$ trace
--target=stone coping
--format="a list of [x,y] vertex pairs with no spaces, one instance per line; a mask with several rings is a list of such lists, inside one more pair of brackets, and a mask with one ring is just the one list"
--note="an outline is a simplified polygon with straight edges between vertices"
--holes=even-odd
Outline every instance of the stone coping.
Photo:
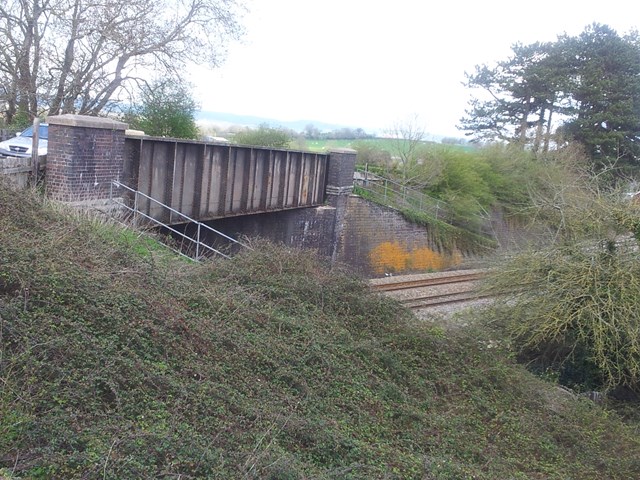
[[125,123],[108,118],[73,114],[62,114],[64,115],[51,116],[47,118],[47,123],[50,125],[57,125],[79,127],[92,128],[110,130],[120,130],[125,131],[129,126]]

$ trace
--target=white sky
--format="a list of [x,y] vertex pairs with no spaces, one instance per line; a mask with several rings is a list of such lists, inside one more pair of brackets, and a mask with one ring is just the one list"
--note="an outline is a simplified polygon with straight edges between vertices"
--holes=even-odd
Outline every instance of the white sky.
[[579,34],[589,24],[596,22],[609,25],[622,35],[640,26],[640,3],[636,0],[539,0],[532,2],[515,2],[511,0],[443,0],[436,2],[425,0],[248,0],[249,12],[243,21],[248,33],[242,43],[232,45],[224,65],[216,70],[194,69],[191,79],[195,86],[194,95],[201,105],[202,110],[259,116],[283,120],[309,120],[363,128],[366,132],[381,131],[416,114],[429,134],[462,137],[456,126],[466,107],[471,92],[462,85],[465,71],[472,72],[475,65],[507,59],[512,43],[555,40],[560,33]]

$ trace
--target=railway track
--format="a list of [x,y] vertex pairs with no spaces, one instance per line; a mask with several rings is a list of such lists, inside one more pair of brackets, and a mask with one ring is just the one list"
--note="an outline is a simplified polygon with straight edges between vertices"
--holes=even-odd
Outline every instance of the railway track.
[[397,282],[373,285],[373,289],[380,291],[387,291],[408,290],[417,288],[421,288],[438,285],[448,285],[463,282],[467,283],[482,278],[482,272],[474,272],[472,273],[457,273],[444,276],[429,278],[425,278],[414,280],[402,280]]
[[383,279],[371,284],[374,290],[383,292],[396,299],[409,308],[416,310],[422,310],[459,303],[472,302],[489,296],[475,292],[476,282],[484,276],[485,271],[481,270],[459,271],[433,274],[408,277],[398,277],[397,282],[392,278]]
[[458,303],[463,303],[475,301],[489,297],[489,295],[482,295],[475,293],[466,293],[462,294],[454,294],[434,295],[402,300],[400,301],[407,307],[414,310],[418,310],[447,305]]

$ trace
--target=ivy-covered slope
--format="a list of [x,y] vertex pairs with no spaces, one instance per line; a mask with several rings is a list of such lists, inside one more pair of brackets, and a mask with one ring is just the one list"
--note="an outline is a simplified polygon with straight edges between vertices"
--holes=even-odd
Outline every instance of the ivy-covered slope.
[[637,432],[590,402],[568,396],[530,376],[479,330],[451,332],[421,324],[392,301],[371,293],[363,281],[320,262],[309,253],[260,243],[229,261],[193,264],[172,257],[128,230],[50,206],[34,195],[0,188],[0,478],[128,479],[153,478],[390,479],[495,479],[638,478],[640,451]]

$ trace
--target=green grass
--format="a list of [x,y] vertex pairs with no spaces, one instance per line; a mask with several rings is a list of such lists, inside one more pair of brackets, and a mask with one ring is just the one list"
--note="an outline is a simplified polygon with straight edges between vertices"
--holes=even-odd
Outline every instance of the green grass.
[[561,392],[526,372],[490,331],[476,327],[449,330],[432,323],[419,322],[395,302],[370,292],[366,283],[337,267],[331,268],[310,253],[254,241],[255,248],[227,261],[196,264],[159,256],[152,248],[141,252],[128,232],[47,207],[38,197],[0,188],[0,478],[128,479],[150,478],[380,479],[638,479],[640,452],[637,425],[627,425],[613,412]]
[[306,149],[317,152],[324,152],[332,150],[330,149],[347,148],[352,148],[355,140],[350,140],[347,139],[343,140],[306,140]]
[[[360,145],[373,149],[384,150],[388,152],[396,152],[398,148],[397,144],[400,140],[389,138],[381,138],[355,139],[334,139],[312,140],[306,140],[305,144],[307,149],[314,151],[327,151],[333,148],[351,148],[356,149]],[[458,151],[464,151],[471,152],[476,150],[477,146],[466,144],[460,145],[456,144],[452,145],[445,145],[431,141],[425,140],[421,145],[439,148],[446,148]]]

